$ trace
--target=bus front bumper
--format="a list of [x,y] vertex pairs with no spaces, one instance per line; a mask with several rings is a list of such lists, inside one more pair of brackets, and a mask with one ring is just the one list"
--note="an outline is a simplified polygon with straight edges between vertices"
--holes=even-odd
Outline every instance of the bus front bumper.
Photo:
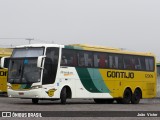
[[8,97],[19,98],[42,98],[43,96],[42,90],[40,89],[25,90],[16,90],[8,89],[7,93],[8,91]]

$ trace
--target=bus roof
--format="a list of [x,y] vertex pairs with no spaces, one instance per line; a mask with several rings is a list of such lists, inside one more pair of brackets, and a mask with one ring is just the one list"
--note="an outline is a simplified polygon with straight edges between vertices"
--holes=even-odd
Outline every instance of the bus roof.
[[119,48],[106,47],[102,46],[95,46],[84,44],[72,44],[64,46],[67,48],[79,49],[86,50],[96,51],[103,52],[111,52],[118,53],[129,54],[142,55],[149,56],[153,56],[155,55],[149,52],[140,52],[130,51]]
[[12,49],[10,48],[0,48],[0,57],[6,56],[10,56],[12,52]]
[[18,46],[15,48],[30,47],[64,47],[70,49],[85,50],[95,51],[102,52],[107,52],[120,53],[127,54],[140,55],[151,56],[155,56],[155,55],[149,52],[140,52],[130,51],[119,48],[106,47],[102,46],[96,46],[84,44],[71,44],[67,45],[51,44],[31,44],[27,45],[24,45]]
[[24,45],[16,46],[16,48],[30,47],[58,47],[63,46],[65,45],[52,44],[27,44],[29,45]]

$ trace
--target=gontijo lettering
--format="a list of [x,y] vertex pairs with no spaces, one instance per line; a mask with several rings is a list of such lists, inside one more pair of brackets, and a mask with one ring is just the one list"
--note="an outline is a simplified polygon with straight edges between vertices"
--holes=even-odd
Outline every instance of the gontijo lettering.
[[107,71],[107,77],[112,78],[129,78],[133,79],[134,77],[134,73],[132,72],[125,72],[111,71]]

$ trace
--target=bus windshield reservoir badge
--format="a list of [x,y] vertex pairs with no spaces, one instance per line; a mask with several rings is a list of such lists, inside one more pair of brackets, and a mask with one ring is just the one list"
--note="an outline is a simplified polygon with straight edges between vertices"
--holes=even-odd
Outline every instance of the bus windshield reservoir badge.
[[50,89],[47,91],[46,92],[50,98],[51,97],[54,96],[54,92],[58,89],[53,88],[55,89]]
[[62,76],[66,76],[65,77],[74,75],[73,72],[67,71],[61,71],[60,73],[64,75]]

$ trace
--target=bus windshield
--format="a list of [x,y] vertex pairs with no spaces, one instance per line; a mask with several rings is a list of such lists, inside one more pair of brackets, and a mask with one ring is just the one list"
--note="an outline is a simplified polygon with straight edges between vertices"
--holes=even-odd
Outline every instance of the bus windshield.
[[13,52],[10,60],[9,67],[8,82],[14,84],[22,84],[31,83],[40,82],[40,79],[41,69],[37,67],[37,62],[38,56],[40,56],[44,54],[44,47],[28,47],[24,48],[15,48]]
[[40,82],[40,75],[41,71],[40,68],[37,67],[37,58],[26,58],[22,59],[12,59],[10,60],[10,64],[9,69],[10,69],[8,82],[14,84],[20,84],[31,83]]

